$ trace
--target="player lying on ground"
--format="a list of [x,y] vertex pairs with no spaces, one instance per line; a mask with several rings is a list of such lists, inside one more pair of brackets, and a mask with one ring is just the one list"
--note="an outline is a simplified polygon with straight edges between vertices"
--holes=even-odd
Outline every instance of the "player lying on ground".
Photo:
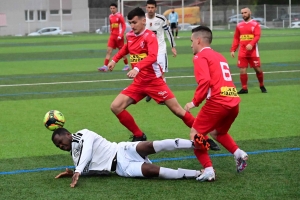
[[[52,140],[55,145],[62,150],[71,152],[72,157],[75,167],[75,172],[68,169],[55,177],[56,178],[67,176],[72,176],[71,188],[76,186],[80,175],[108,175],[112,172],[116,172],[119,176],[128,177],[143,177],[147,178],[154,177],[159,177],[165,179],[196,178],[201,175],[201,171],[195,170],[183,169],[179,168],[176,170],[168,168],[160,167],[151,163],[147,156],[162,151],[172,151],[178,149],[194,149],[194,145],[193,141],[184,139],[169,139],[158,141],[123,142],[117,143],[108,141],[104,138],[96,133],[87,129],[84,129],[72,134],[65,128],[58,128],[53,133]],[[196,144],[196,148],[205,148],[197,144]]]

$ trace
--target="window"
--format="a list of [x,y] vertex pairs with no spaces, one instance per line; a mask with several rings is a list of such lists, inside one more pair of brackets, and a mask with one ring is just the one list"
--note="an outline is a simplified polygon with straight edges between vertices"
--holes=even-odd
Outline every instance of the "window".
[[37,17],[39,21],[46,20],[46,11],[38,10],[37,13]]
[[62,13],[65,14],[71,14],[71,10],[62,10]]
[[53,15],[58,15],[59,14],[59,10],[50,10],[50,14]]
[[25,10],[25,21],[33,21],[34,19],[34,11],[30,10]]

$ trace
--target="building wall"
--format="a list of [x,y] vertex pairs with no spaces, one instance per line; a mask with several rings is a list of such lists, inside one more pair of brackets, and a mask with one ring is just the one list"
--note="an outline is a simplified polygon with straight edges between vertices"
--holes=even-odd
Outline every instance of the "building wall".
[[[27,34],[38,30],[38,29],[50,26],[54,26],[61,27],[63,31],[82,32],[89,32],[89,17],[88,0],[62,0],[62,10],[71,10],[71,14],[63,14],[61,19],[61,14],[50,14],[50,10],[60,10],[60,0],[0,0],[0,14],[5,14],[6,18],[6,26],[1,26],[1,20],[0,23],[0,36],[9,35],[27,35]],[[34,20],[30,21],[25,21],[25,10],[32,10],[34,15]],[[46,12],[46,20],[38,20],[38,10],[42,10]]]

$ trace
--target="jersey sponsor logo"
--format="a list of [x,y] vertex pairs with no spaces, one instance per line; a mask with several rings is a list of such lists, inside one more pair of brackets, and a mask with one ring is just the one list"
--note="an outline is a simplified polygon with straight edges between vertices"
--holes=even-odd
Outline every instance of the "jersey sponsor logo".
[[157,22],[156,21],[155,26],[160,26],[160,24],[161,23]]
[[240,35],[240,40],[242,41],[253,40],[254,39],[254,35],[252,34],[242,34],[244,35]]
[[117,23],[112,23],[111,26],[113,28],[118,28],[119,26],[119,24]]
[[225,87],[221,87],[221,91],[220,95],[222,96],[233,97],[239,97],[237,93],[237,91],[235,87],[231,87],[223,86]]
[[131,64],[136,63],[142,60],[147,57],[147,54],[145,53],[141,53],[143,54],[131,54],[130,57],[130,62],[133,63]]

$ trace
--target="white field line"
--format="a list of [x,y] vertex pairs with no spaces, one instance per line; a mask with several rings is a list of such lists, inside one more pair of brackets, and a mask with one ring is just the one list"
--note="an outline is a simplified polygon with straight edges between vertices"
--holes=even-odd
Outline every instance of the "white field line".
[[[59,82],[41,83],[21,84],[20,84],[0,85],[0,87],[15,87],[28,86],[32,86],[49,85],[53,85],[70,84],[88,83],[106,82],[110,82],[125,81],[132,81],[132,79],[125,78],[127,79],[117,79],[103,80],[99,80],[81,81],[77,81],[63,82]],[[300,70],[291,70],[287,71],[281,71],[263,72],[266,74],[286,73],[299,72],[300,72]],[[171,77],[166,77],[167,79],[184,78],[194,78],[194,76],[175,76]],[[237,74],[230,74],[233,76],[239,75],[239,73],[235,73]],[[254,73],[247,73],[250,74],[256,74]]]

